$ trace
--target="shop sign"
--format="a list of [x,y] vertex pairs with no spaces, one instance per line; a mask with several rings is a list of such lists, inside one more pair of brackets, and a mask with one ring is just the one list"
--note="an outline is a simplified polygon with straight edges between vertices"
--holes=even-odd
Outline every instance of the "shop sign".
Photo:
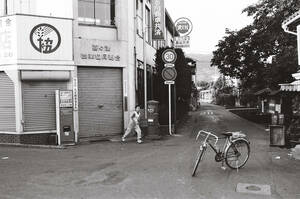
[[14,15],[9,17],[0,17],[0,62],[3,62],[3,59],[16,62],[16,60],[45,61],[53,61],[58,62],[62,61],[65,63],[66,61],[73,62],[73,56],[72,51],[73,47],[72,36],[72,19],[66,19],[25,15]]
[[7,60],[10,60],[15,58],[16,56],[16,49],[15,44],[16,46],[15,39],[15,31],[16,33],[15,26],[15,18],[11,17],[3,17],[1,18],[0,19],[0,63],[6,63]]
[[73,102],[72,91],[70,90],[66,91],[61,91],[59,92],[60,96],[60,107],[63,108],[72,108],[73,106]]
[[61,43],[61,37],[59,31],[53,26],[49,24],[44,23],[36,25],[31,31],[30,34],[30,42],[34,49],[41,53],[46,54],[52,53],[56,51],[59,47]]
[[185,36],[181,37],[174,37],[174,47],[177,48],[185,48],[190,47],[190,37],[188,36]]
[[121,48],[121,43],[116,41],[108,41],[93,39],[79,39],[77,45],[75,55],[75,64],[78,65],[99,66],[120,66],[122,60],[120,52]]
[[22,15],[16,15],[17,23],[17,37],[18,59],[27,60],[38,60],[53,61],[57,62],[62,61],[73,61],[72,48],[73,50],[72,33],[72,20],[70,19],[55,18],[49,17],[41,17]]
[[164,0],[153,0],[151,1],[152,5],[152,39],[155,40],[164,40],[165,16]]
[[183,17],[178,19],[175,22],[175,26],[176,30],[179,34],[181,36],[186,36],[190,34],[193,28],[192,22],[187,18]]

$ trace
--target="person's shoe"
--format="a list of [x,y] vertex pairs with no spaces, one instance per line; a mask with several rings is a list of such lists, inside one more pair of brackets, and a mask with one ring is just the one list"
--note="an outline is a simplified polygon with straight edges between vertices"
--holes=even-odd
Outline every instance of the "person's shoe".
[[137,140],[138,145],[139,144],[143,143],[143,141],[141,140]]
[[124,137],[122,137],[121,140],[123,142],[125,142],[126,141]]

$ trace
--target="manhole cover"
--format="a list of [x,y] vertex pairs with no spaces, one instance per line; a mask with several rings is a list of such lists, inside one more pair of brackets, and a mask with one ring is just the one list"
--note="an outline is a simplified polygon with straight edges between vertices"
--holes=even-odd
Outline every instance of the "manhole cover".
[[250,193],[262,195],[271,195],[271,190],[270,185],[251,184],[242,183],[238,183],[236,188],[236,192],[243,193]]
[[253,191],[259,191],[262,189],[256,186],[252,185],[245,188],[248,190]]

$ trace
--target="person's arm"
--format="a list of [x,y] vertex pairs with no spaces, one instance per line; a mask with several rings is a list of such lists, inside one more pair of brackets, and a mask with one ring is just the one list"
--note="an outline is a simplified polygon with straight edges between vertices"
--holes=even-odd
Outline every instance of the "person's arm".
[[135,115],[135,111],[131,116],[131,119],[134,120]]

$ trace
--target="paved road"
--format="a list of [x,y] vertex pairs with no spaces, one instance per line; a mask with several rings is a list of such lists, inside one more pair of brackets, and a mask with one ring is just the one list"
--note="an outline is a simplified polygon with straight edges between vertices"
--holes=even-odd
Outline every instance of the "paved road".
[[[133,140],[126,143],[112,142],[104,142],[87,145],[81,145],[61,150],[55,149],[43,149],[0,147],[0,158],[7,157],[9,159],[0,159],[0,199],[18,198],[26,199],[39,198],[51,199],[56,198],[142,198],[152,198],[164,199],[173,198],[228,199],[241,198],[245,199],[260,198],[293,199],[300,198],[300,187],[298,182],[300,178],[300,162],[292,159],[288,156],[289,150],[269,147],[268,134],[263,127],[242,119],[220,107],[212,105],[203,105],[200,111],[193,112],[185,122],[181,124],[178,132],[182,137],[167,137],[159,141],[146,141],[143,145],[136,144]],[[208,152],[199,167],[196,178],[191,177],[192,164],[197,147],[195,140],[195,134],[200,128],[216,132],[241,130],[248,135],[251,142],[251,156],[246,166],[238,172],[229,169],[221,170],[221,164],[214,161],[213,151]],[[237,183],[247,183],[271,185],[271,196],[237,193],[236,189]],[[276,159],[279,155],[281,159]]]

